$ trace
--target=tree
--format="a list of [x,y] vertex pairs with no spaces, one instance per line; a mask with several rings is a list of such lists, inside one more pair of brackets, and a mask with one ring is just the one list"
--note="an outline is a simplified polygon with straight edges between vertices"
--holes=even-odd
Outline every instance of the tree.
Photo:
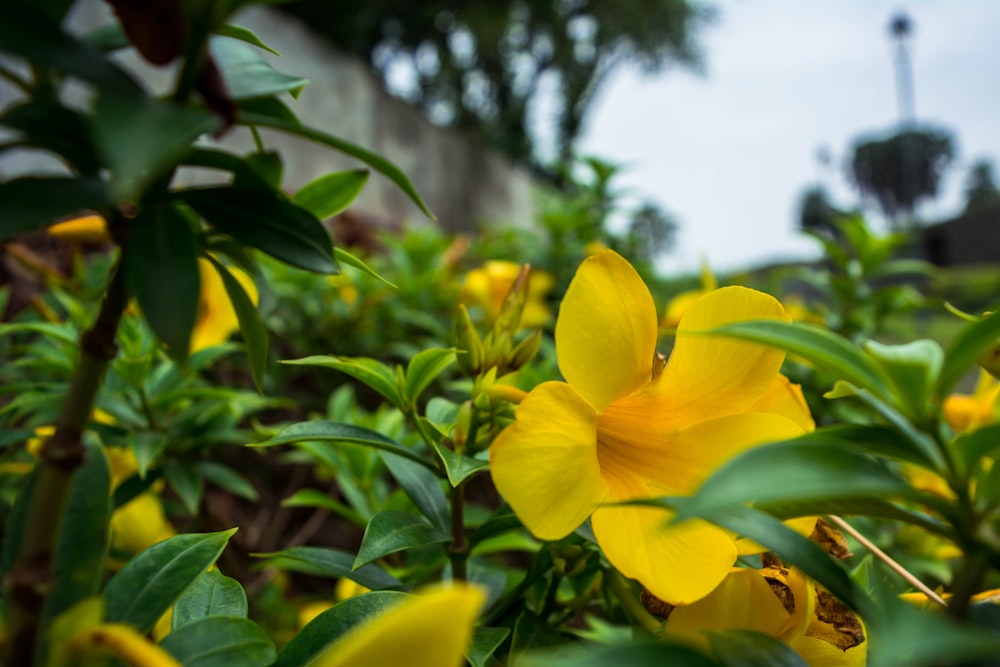
[[828,194],[823,186],[815,186],[806,190],[802,196],[799,211],[799,228],[803,231],[823,231],[832,232],[836,228],[834,223],[838,219],[847,215],[846,211],[839,210],[830,203]]
[[965,214],[969,214],[995,207],[1000,205],[1000,193],[995,182],[992,163],[985,159],[980,159],[973,164],[967,177],[967,183],[965,192],[966,198]]
[[951,163],[954,151],[951,135],[945,131],[926,128],[905,130],[883,138],[864,141],[855,146],[851,168],[854,181],[862,195],[875,199],[881,209],[893,222],[897,228],[912,224],[914,208],[920,200],[936,196],[941,177]]
[[569,160],[595,93],[615,68],[627,62],[636,62],[647,72],[654,72],[671,62],[690,67],[700,66],[700,54],[695,38],[700,28],[712,17],[712,11],[695,0],[509,0],[505,2],[381,0],[359,3],[348,0],[300,0],[282,8],[303,20],[336,47],[366,60],[385,86],[398,67],[409,73],[411,80],[395,92],[422,108],[434,123],[473,130],[506,155],[518,161],[539,166],[538,137],[528,122],[545,76],[555,83],[555,152],[559,161]]

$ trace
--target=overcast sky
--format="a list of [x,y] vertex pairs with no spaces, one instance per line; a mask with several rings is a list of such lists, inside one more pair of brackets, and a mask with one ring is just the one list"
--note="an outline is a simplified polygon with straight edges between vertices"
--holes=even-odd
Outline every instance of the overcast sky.
[[[702,35],[706,64],[704,76],[676,69],[652,77],[622,70],[602,89],[589,118],[581,150],[627,166],[618,183],[640,197],[653,199],[676,218],[681,226],[677,248],[661,265],[668,274],[695,269],[703,256],[718,271],[747,268],[775,260],[815,256],[815,244],[795,232],[798,199],[804,188],[821,181],[841,205],[854,206],[859,200],[846,179],[846,162],[857,137],[889,130],[899,121],[891,46],[887,29],[891,16],[903,9],[913,21],[912,58],[917,120],[953,130],[959,156],[946,181],[946,195],[920,212],[926,220],[939,220],[957,213],[968,164],[982,156],[998,162],[1000,141],[1000,3],[995,0],[912,0],[894,3],[881,0],[794,1],[790,0],[716,0],[718,19]],[[818,148],[827,147],[834,160],[825,171],[816,158]]]

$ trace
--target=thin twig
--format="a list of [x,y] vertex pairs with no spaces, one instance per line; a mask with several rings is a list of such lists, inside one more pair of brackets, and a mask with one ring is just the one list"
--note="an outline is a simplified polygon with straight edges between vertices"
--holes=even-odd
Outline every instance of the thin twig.
[[946,601],[901,565],[840,517],[835,515],[828,515],[828,519],[843,531],[850,535],[911,585],[924,594],[931,600],[943,607],[949,607]]

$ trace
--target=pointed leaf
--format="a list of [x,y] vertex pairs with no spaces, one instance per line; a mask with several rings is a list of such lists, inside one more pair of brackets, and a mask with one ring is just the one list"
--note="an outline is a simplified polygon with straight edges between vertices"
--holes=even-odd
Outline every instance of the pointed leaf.
[[719,663],[695,648],[663,639],[658,641],[642,640],[614,645],[577,646],[545,651],[533,651],[525,654],[517,663],[518,667],[603,667],[616,666],[641,667],[663,667],[671,665],[687,667],[719,667]]
[[241,333],[245,342],[252,378],[259,394],[263,394],[263,378],[267,363],[269,339],[267,331],[258,310],[238,280],[220,263],[209,254],[208,258],[222,279],[226,291],[237,317]]
[[776,638],[753,631],[736,629],[724,631],[706,632],[708,643],[714,656],[724,665],[731,667],[809,667],[807,663],[789,646]]
[[221,574],[216,568],[202,573],[175,603],[172,616],[172,628],[175,630],[190,623],[212,616],[248,617],[248,606],[246,593],[238,581]]
[[236,532],[236,528],[226,531],[202,534],[182,534],[157,543],[136,556],[111,578],[103,592],[106,603],[106,621],[121,622],[132,626],[142,633],[148,632],[160,617],[195,580],[215,562],[232,535]]
[[[452,487],[456,487],[470,476],[489,469],[489,462],[459,454],[432,439],[431,443],[435,453],[444,467],[449,481]],[[421,416],[420,420],[427,423],[430,428],[434,429],[433,425]]]
[[369,171],[365,169],[329,173],[312,181],[298,190],[292,198],[293,202],[310,212],[322,221],[339,214],[349,206],[362,191],[368,179]]
[[413,356],[407,367],[405,380],[406,396],[410,403],[415,404],[421,393],[450,365],[456,361],[456,350],[452,348],[430,348],[422,351]]
[[377,514],[369,521],[353,567],[360,567],[386,555],[415,547],[451,541],[451,535],[433,526],[421,517],[404,512],[387,510]]
[[167,346],[171,355],[179,360],[187,357],[192,331],[198,315],[201,282],[197,259],[199,251],[199,240],[185,217],[172,206],[159,206],[132,221],[128,243],[125,247],[124,267],[129,292],[136,296],[145,318],[151,328]]
[[89,131],[84,116],[75,110],[50,102],[32,101],[7,109],[0,118],[0,124],[19,132],[30,145],[52,152],[62,157],[79,172],[88,176],[96,175],[100,167],[95,150],[89,139]]
[[931,394],[939,375],[944,359],[944,353],[936,342],[929,340],[919,340],[903,345],[884,345],[874,341],[866,341],[864,348],[892,383],[897,406],[906,414],[916,419],[921,419],[927,416],[931,405]]
[[164,476],[181,501],[189,515],[196,517],[204,494],[204,481],[191,464],[172,459],[165,462],[163,469]]
[[843,500],[892,497],[915,498],[919,495],[903,478],[850,443],[834,440],[824,441],[814,437],[805,443],[793,440],[752,448],[732,458],[717,469],[703,484],[688,504],[680,518],[709,514],[715,510],[751,502],[756,508],[765,508],[771,503],[808,502],[833,502]]
[[236,665],[243,667],[270,667],[277,656],[274,644],[257,624],[247,618],[219,616],[211,616],[180,626],[165,637],[160,645],[186,667],[229,667]]
[[333,256],[331,239],[322,224],[310,213],[273,193],[252,189],[239,189],[228,187],[205,187],[185,190],[177,193],[177,197],[196,210],[210,225],[247,245],[257,248],[283,262],[313,272],[331,274],[339,271]]
[[510,628],[500,627],[477,627],[471,644],[467,653],[467,658],[473,667],[486,667],[490,658],[511,633]]
[[368,564],[353,570],[355,555],[341,550],[316,547],[294,547],[282,551],[255,555],[271,559],[273,564],[281,568],[299,571],[319,576],[338,578],[345,577],[371,590],[398,589],[404,586],[399,580],[375,564]]
[[264,43],[260,39],[254,32],[245,27],[232,24],[226,24],[219,27],[215,30],[215,34],[234,39],[239,40],[265,50],[280,58],[281,54]]
[[1000,343],[1000,312],[996,312],[962,329],[956,337],[947,351],[937,386],[937,396],[942,398],[950,393],[958,382],[981,357]]
[[224,80],[228,91],[233,100],[266,97],[288,92],[295,96],[310,82],[306,79],[288,75],[275,70],[256,50],[243,41],[229,37],[217,36],[210,39],[210,48]]
[[448,501],[441,487],[441,479],[427,468],[407,459],[386,451],[380,451],[379,454],[389,471],[416,506],[433,525],[443,531],[448,530],[450,523]]
[[376,591],[348,598],[323,612],[311,621],[281,650],[273,667],[304,667],[329,645],[356,627],[399,604],[410,596],[406,593],[391,591]]
[[393,372],[388,366],[374,359],[358,357],[343,357],[323,355],[314,355],[308,357],[291,360],[282,360],[281,363],[292,365],[307,365],[332,368],[351,376],[376,391],[391,402],[395,407],[402,407],[402,401]]
[[99,180],[62,177],[24,177],[0,183],[0,241],[5,241],[23,233],[56,223],[60,219],[88,210],[101,210],[109,204],[110,198],[105,184]]
[[351,424],[319,420],[302,422],[285,427],[273,437],[261,443],[248,443],[252,447],[268,447],[310,440],[317,441],[326,441],[365,446],[389,452],[408,459],[432,470],[436,469],[434,465],[413,451],[400,445],[393,440],[377,432]]
[[215,485],[235,495],[246,499],[255,503],[259,498],[258,492],[246,477],[232,468],[214,461],[198,461],[194,467],[198,474]]
[[366,263],[348,251],[336,246],[334,250],[335,257],[339,263],[351,266],[392,288],[396,288],[398,286],[379,274]]
[[306,127],[274,116],[261,114],[249,111],[244,106],[239,115],[238,120],[239,124],[269,127],[307,138],[314,142],[324,144],[365,163],[391,180],[431,219],[436,219],[421,198],[407,176],[394,164],[382,156],[361,147],[353,143],[315,129]]
[[792,323],[775,320],[755,320],[728,324],[703,333],[709,335],[724,335],[772,346],[804,357],[821,369],[839,378],[844,378],[861,387],[869,389],[880,396],[886,396],[888,392],[887,382],[880,370],[861,350],[844,338],[824,328],[806,323]]

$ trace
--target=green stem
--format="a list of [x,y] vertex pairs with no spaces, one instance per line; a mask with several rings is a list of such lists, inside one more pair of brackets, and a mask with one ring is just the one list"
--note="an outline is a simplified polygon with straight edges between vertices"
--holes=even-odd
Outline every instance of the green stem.
[[464,521],[464,494],[465,484],[463,482],[452,488],[450,496],[450,505],[452,542],[449,551],[449,558],[451,562],[453,581],[463,581],[467,580],[468,547],[466,541]]
[[97,394],[108,366],[117,353],[115,338],[120,320],[127,303],[124,275],[120,259],[100,311],[92,328],[81,336],[80,356],[58,418],[55,434],[42,446],[34,489],[29,500],[24,534],[8,583],[11,605],[7,665],[35,665],[35,650],[44,603],[52,585],[52,558],[66,502],[75,473],[86,457],[82,435],[92,414]]
[[609,586],[621,605],[628,615],[644,629],[654,634],[659,634],[662,628],[662,623],[649,613],[634,594],[623,576],[618,571],[610,571],[608,578]]
[[990,558],[989,553],[980,548],[969,553],[954,578],[952,585],[952,594],[947,611],[948,615],[955,619],[960,620],[966,616],[972,598],[980,589],[983,579],[989,568]]

